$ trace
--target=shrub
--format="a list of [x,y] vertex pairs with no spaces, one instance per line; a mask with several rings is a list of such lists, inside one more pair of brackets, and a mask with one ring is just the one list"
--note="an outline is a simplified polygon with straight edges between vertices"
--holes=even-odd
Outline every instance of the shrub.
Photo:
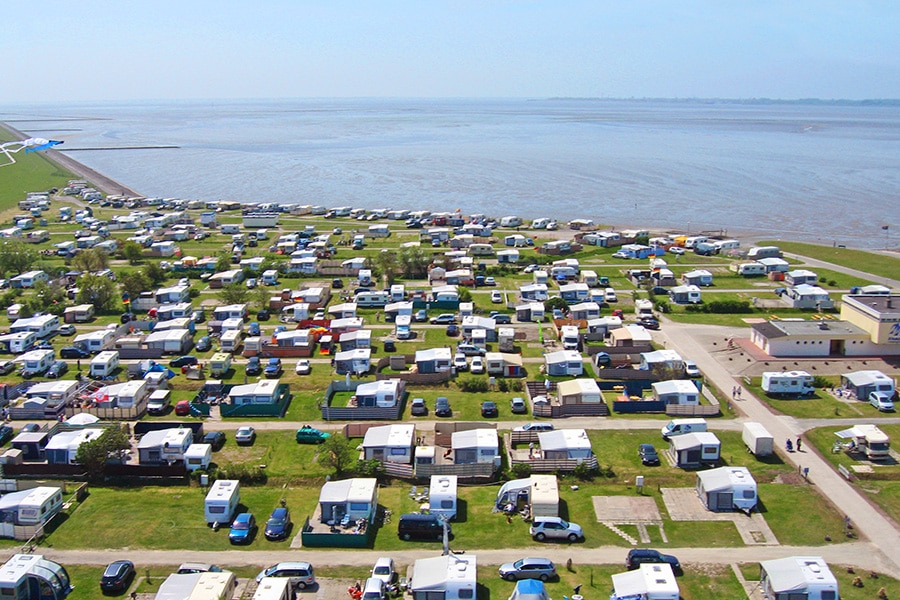
[[460,390],[467,393],[488,392],[488,382],[485,378],[469,377],[459,379],[457,383]]
[[530,477],[531,473],[531,466],[526,463],[517,463],[512,466],[510,470],[513,476],[518,479]]
[[354,471],[356,475],[361,477],[378,478],[382,477],[384,474],[384,468],[381,462],[372,458],[371,460],[359,460]]
[[508,387],[509,391],[516,392],[521,392],[523,389],[523,383],[519,380],[513,380],[508,383]]
[[580,480],[585,481],[593,479],[593,478],[596,473],[596,471],[590,467],[587,463],[581,463],[576,465],[572,472],[575,477]]
[[823,376],[817,375],[813,377],[813,386],[819,388],[828,388],[832,385],[827,378]]
[[240,464],[228,464],[219,467],[216,472],[216,478],[221,479],[236,479],[245,485],[265,485],[267,481],[267,476],[266,471],[258,467]]

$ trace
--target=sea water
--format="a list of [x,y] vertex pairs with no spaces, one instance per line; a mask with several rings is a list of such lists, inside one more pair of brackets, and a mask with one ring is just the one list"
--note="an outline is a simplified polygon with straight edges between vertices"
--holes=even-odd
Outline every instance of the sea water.
[[[892,226],[900,226],[900,105],[893,103],[864,104],[542,99],[302,99],[298,100],[158,102],[0,107],[0,118],[29,134],[63,139],[70,156],[147,196],[446,211],[559,219],[589,218],[600,224],[693,232],[720,231],[729,235],[783,238],[875,248],[894,246]],[[114,149],[137,146],[178,146],[164,149]]]

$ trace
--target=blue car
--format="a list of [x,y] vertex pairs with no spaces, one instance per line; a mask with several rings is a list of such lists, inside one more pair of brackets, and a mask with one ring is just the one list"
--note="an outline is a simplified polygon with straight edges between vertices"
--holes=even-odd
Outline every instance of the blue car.
[[270,358],[264,370],[264,376],[270,378],[277,377],[281,374],[282,370],[282,366],[280,358]]
[[251,542],[256,528],[256,524],[255,519],[252,513],[240,513],[235,519],[232,524],[229,533],[229,541],[233,544],[243,544]]
[[291,525],[290,511],[285,507],[279,507],[274,510],[267,522],[264,534],[267,540],[277,540],[284,539],[288,535]]

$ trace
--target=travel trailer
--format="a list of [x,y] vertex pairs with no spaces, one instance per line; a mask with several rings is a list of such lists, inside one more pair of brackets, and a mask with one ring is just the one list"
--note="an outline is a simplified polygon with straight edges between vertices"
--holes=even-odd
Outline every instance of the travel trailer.
[[457,512],[458,492],[458,483],[456,475],[431,475],[429,491],[429,513],[439,515],[449,520],[455,518]]
[[217,480],[212,485],[205,499],[204,508],[204,516],[208,525],[222,525],[230,523],[235,515],[240,499],[240,482],[236,480]]
[[765,428],[761,423],[753,422],[748,422],[743,424],[742,439],[749,451],[757,457],[771,456],[774,452],[774,438]]

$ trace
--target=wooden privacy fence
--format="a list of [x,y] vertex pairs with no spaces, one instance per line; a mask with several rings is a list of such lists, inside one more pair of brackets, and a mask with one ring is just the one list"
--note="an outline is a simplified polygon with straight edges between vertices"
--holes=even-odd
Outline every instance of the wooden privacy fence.
[[720,408],[716,405],[684,405],[670,404],[666,406],[666,414],[670,416],[689,417],[712,417],[720,415]]

